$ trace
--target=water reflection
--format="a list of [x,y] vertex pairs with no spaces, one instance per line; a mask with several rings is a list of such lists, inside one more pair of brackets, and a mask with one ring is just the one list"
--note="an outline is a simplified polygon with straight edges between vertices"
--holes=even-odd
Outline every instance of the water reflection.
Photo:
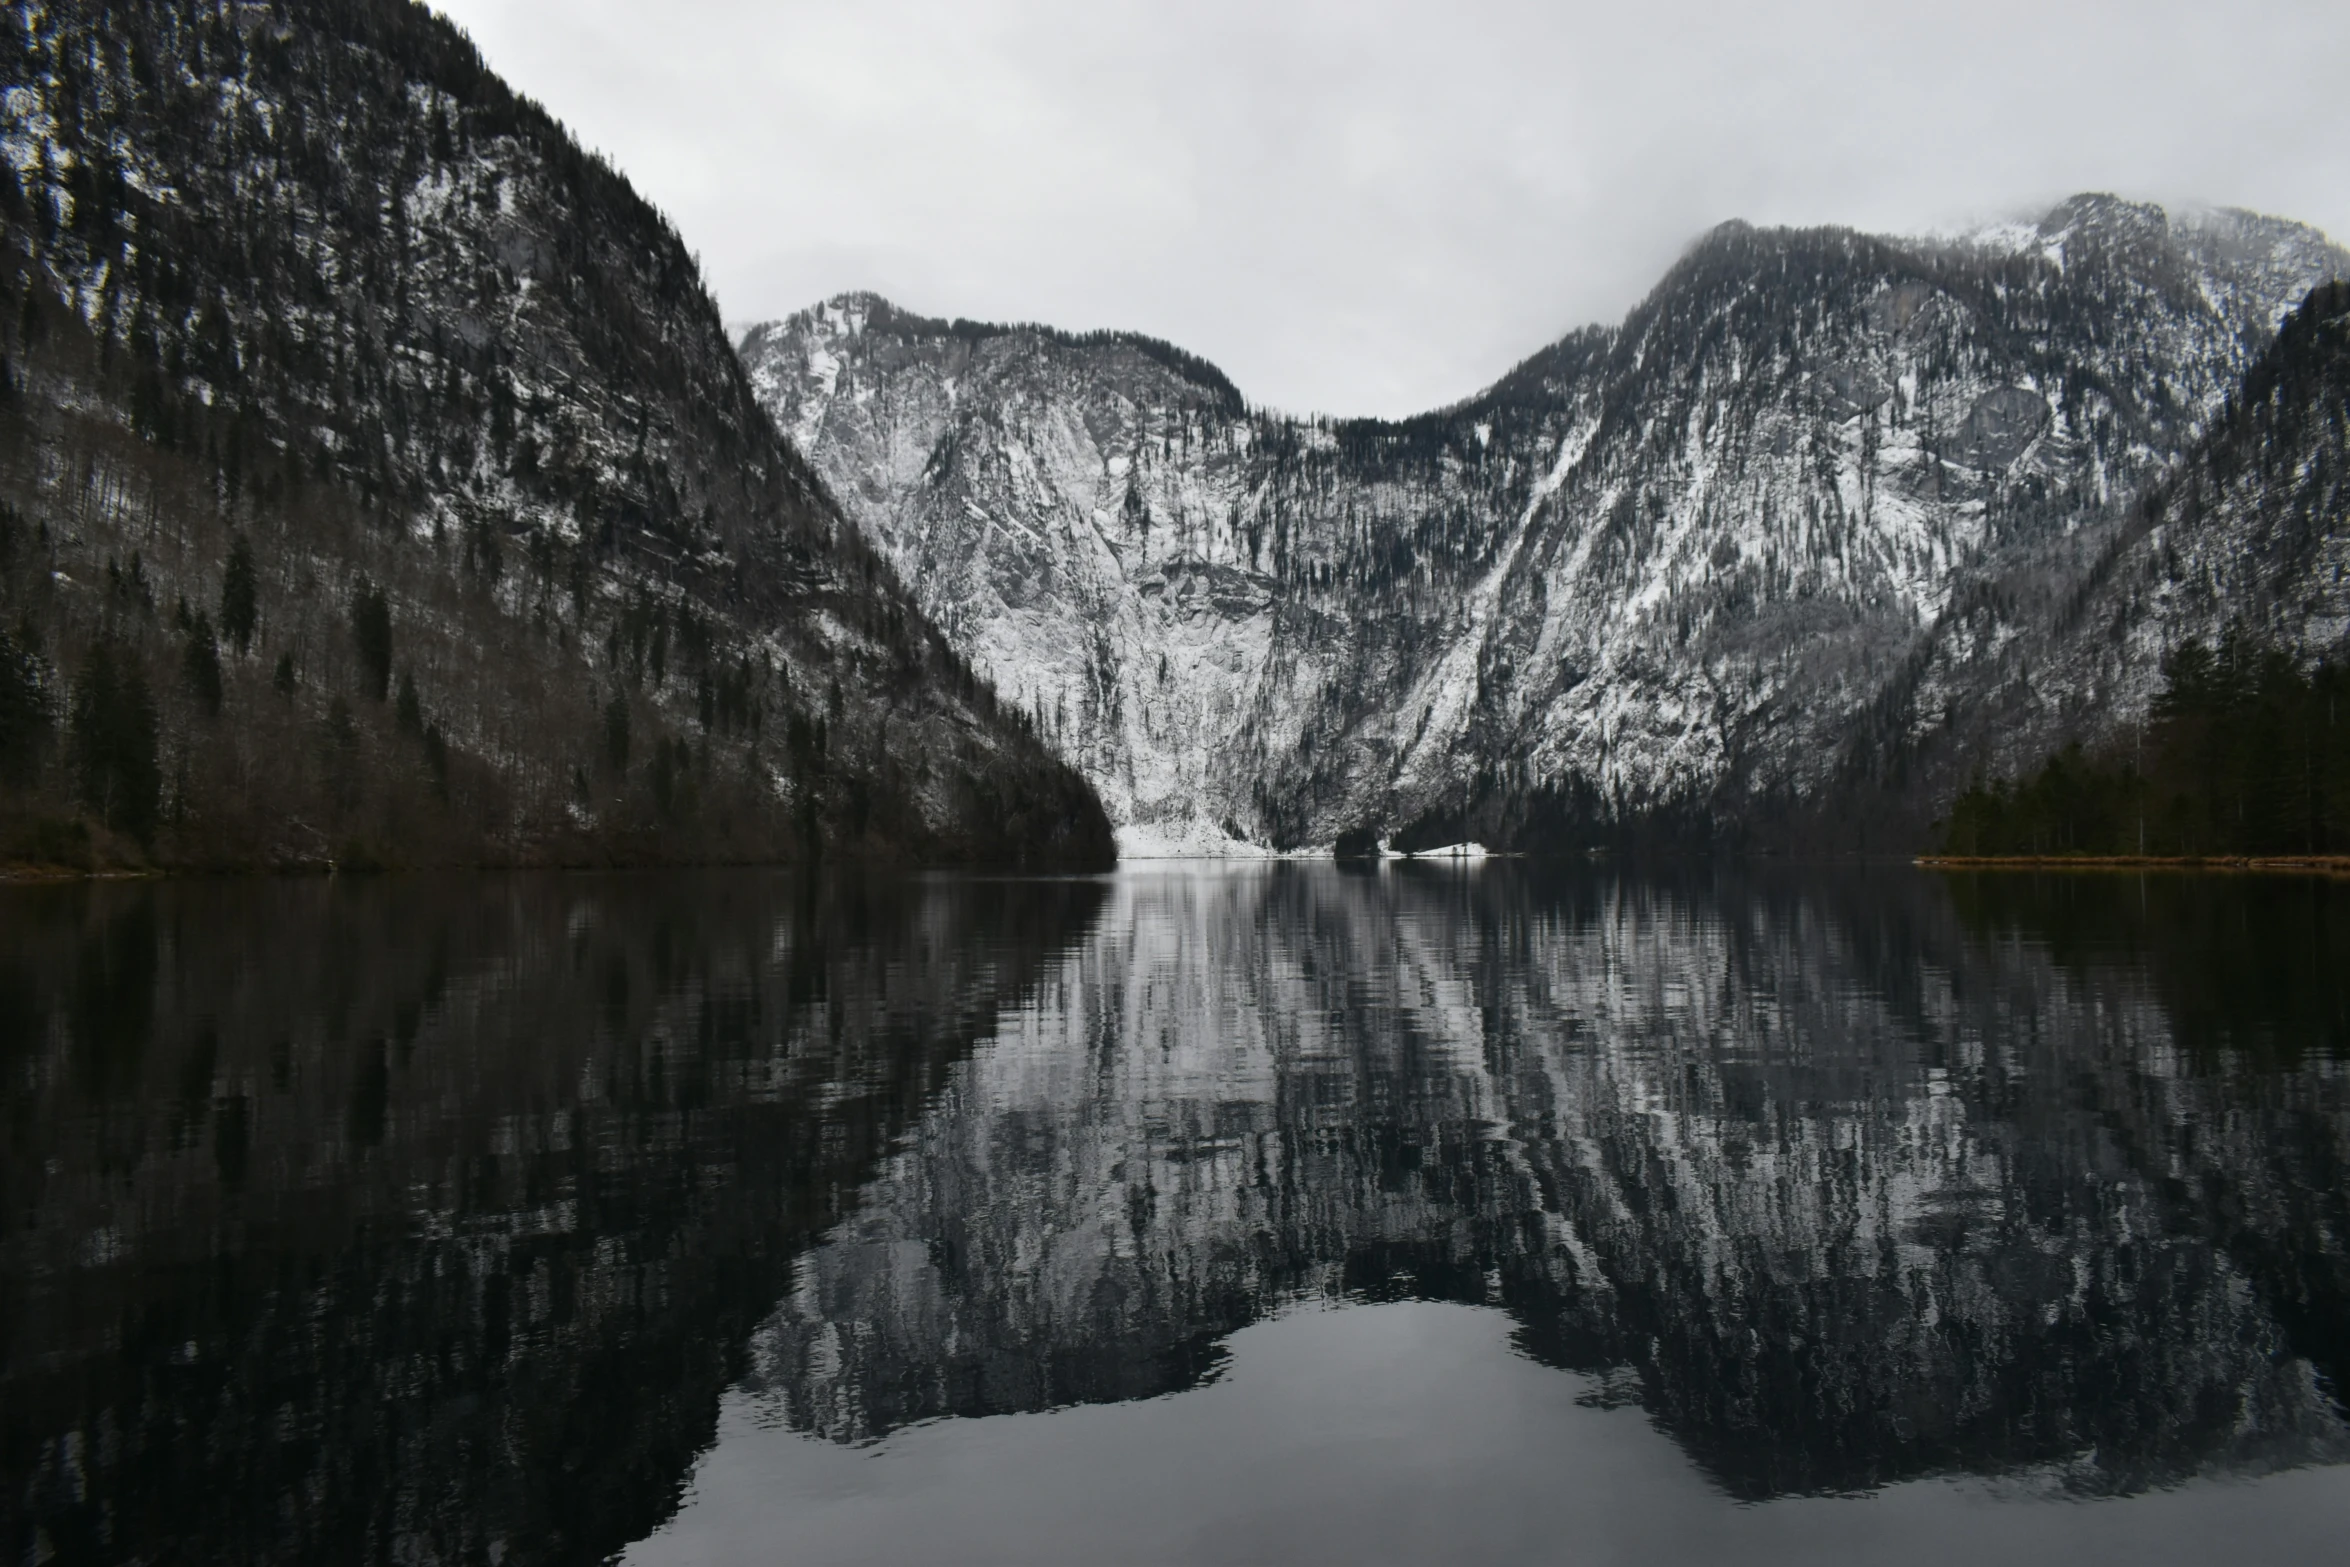
[[98,887],[14,892],[0,899],[0,1068],[5,1074],[0,1377],[1,1547],[11,1560],[599,1560],[668,1514],[753,1328],[785,1289],[794,1252],[838,1219],[945,1072],[1088,920],[1101,894],[1092,884],[962,882],[813,888],[738,875]]
[[2320,882],[1555,874],[1508,866],[1356,876],[1321,867],[1125,874],[1107,882],[798,882],[746,874],[78,888],[0,897],[2,1546],[19,1559],[599,1560],[670,1516],[729,1396],[766,1424],[853,1445],[926,1421],[1132,1401],[1217,1380],[1237,1332],[1276,1317],[1288,1343],[1339,1341],[1284,1313],[1301,1302],[1423,1299],[1505,1311],[1526,1372],[1642,1414],[1721,1490],[1741,1498],[1847,1494],[1930,1473],[2025,1475],[2038,1488],[2098,1496],[2350,1458],[2350,1098],[2346,892]]
[[[2178,1045],[2160,979],[2125,943],[2084,964],[2022,935],[2029,890],[1948,900],[1920,879],[1754,882],[1391,875],[1373,883],[1302,871],[1282,875],[1124,877],[1095,931],[951,1080],[911,1148],[887,1162],[863,1211],[803,1261],[798,1288],[754,1337],[751,1387],[791,1427],[852,1442],[915,1422],[1166,1393],[1214,1374],[1226,1335],[1296,1297],[1419,1298],[1501,1306],[1534,1359],[1599,1375],[1602,1397],[1637,1402],[1735,1496],[1855,1491],[1924,1472],[2046,1470],[2077,1493],[2128,1493],[2215,1469],[2248,1471],[2344,1457],[2346,1081],[2328,1050],[2216,1057]],[[2339,971],[2317,969],[2259,1016],[2331,1015]],[[2204,882],[2194,892],[2250,918],[2270,888]],[[2096,907],[2062,889],[2046,903],[2072,932]]]

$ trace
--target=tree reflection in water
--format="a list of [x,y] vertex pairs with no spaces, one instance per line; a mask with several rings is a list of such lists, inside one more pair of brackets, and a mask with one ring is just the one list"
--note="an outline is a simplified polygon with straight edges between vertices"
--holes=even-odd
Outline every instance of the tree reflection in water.
[[926,1420],[1142,1399],[1217,1378],[1234,1332],[1303,1302],[1423,1299],[1503,1310],[1524,1356],[1585,1374],[1590,1399],[1634,1405],[1733,1497],[1850,1493],[1929,1473],[2024,1474],[2072,1494],[2106,1495],[2350,1457],[2340,1393],[2350,1366],[2346,894],[2328,882],[1483,870],[1304,866],[1125,873],[1106,881],[794,880],[764,875],[472,878],[16,890],[0,900],[0,1033],[9,1227],[0,1240],[5,1547],[19,1557],[599,1560],[672,1514],[729,1386],[772,1423],[853,1444]]

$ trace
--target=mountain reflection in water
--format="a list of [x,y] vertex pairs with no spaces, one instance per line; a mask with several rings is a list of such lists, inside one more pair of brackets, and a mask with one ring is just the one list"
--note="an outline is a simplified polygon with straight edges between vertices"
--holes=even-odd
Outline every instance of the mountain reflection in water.
[[[0,898],[0,1045],[6,1112],[0,1409],[8,1550],[18,1559],[599,1560],[671,1518],[704,1456],[674,1546],[761,1472],[745,1455],[1031,1432],[999,1417],[1197,1392],[1153,1409],[1213,1411],[1245,1391],[1271,1424],[1385,1354],[1394,1393],[1445,1363],[1492,1391],[1648,1423],[1717,1494],[1750,1501],[1867,1493],[1925,1476],[1989,1476],[2028,1495],[2119,1496],[2350,1459],[2350,893],[2320,880],[1566,872],[1487,867],[1135,869],[1103,881],[918,880],[806,884],[756,874],[73,888]],[[1441,1470],[1456,1408],[1429,1385],[1424,1462]],[[1477,1360],[1477,1321],[1502,1321],[1519,1359]],[[1275,1471],[1221,1481],[1280,1492]]]

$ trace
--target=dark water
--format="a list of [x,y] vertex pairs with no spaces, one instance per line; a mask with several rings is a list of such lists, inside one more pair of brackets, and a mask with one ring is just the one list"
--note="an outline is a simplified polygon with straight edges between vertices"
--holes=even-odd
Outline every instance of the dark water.
[[2350,889],[2316,880],[1690,872],[1656,876],[1486,868],[1135,870],[1101,881],[796,882],[764,873],[110,886],[0,893],[0,1553],[16,1561],[908,1562],[2329,1561],[2350,1518]]

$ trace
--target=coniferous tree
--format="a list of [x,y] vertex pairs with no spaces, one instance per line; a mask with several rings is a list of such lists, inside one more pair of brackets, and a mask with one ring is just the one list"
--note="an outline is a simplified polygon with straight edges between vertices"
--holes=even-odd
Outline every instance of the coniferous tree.
[[110,641],[100,641],[93,648],[74,687],[70,716],[78,797],[109,827],[144,841],[155,826],[161,786],[155,708],[145,677],[134,657]]
[[2101,757],[2069,744],[2027,778],[1975,782],[1956,799],[1942,833],[1942,851],[1956,855],[2015,856],[2148,854],[2166,856],[2277,856],[2350,853],[2350,668],[2324,662],[2305,672],[2283,653],[2234,630],[2216,650],[2191,640],[2173,652],[2141,746]]
[[223,699],[222,669],[217,639],[208,614],[198,611],[191,618],[183,658],[183,671],[187,684],[202,710],[208,715],[218,715]]
[[258,611],[258,588],[256,570],[250,544],[240,535],[233,544],[224,570],[219,619],[219,634],[233,645],[240,656],[248,652],[257,627]]
[[630,753],[630,717],[626,695],[615,693],[605,710],[605,744],[607,757],[615,772],[625,772]]
[[356,804],[360,788],[359,757],[360,738],[356,720],[346,700],[338,695],[332,701],[321,727],[321,748],[323,769],[328,797],[338,811],[347,814]]
[[354,642],[359,662],[362,692],[378,702],[385,700],[389,692],[392,662],[392,632],[388,600],[380,588],[363,577],[353,598],[351,617]]
[[671,817],[676,801],[676,761],[671,748],[665,741],[655,744],[650,781],[656,807],[663,818]]
[[438,724],[434,723],[424,729],[423,740],[426,763],[434,783],[434,792],[439,799],[447,800],[449,791],[449,750],[444,734]]
[[400,674],[395,710],[397,726],[403,733],[421,735],[425,729],[419,696],[412,669],[404,667]]
[[49,741],[53,719],[39,659],[31,649],[4,631],[0,631],[0,785],[28,787],[39,774],[41,760]]

